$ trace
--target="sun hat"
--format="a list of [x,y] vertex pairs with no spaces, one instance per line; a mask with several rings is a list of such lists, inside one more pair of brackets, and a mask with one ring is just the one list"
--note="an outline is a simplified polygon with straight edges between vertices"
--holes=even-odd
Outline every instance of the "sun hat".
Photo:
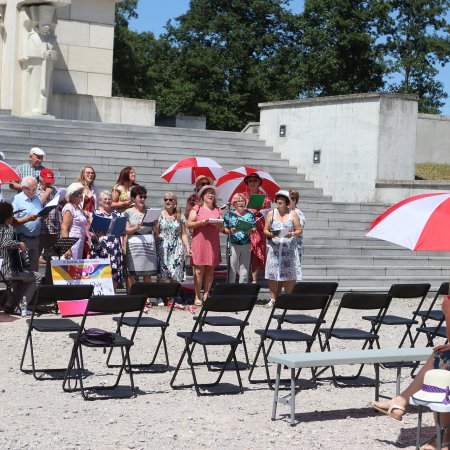
[[195,181],[195,185],[197,185],[198,184],[200,180],[204,179],[208,181],[212,184],[213,180],[210,178],[204,175],[200,175],[196,177]]
[[422,389],[412,395],[413,399],[418,401],[432,403],[450,404],[450,371],[439,369],[433,369],[426,372],[424,377]]
[[45,156],[45,152],[40,148],[36,147],[32,147],[30,151],[30,155],[33,154],[37,155],[38,156]]
[[288,191],[286,190],[279,190],[275,195],[275,201],[277,197],[282,196],[280,197],[285,197],[288,204],[290,203],[290,196]]
[[44,182],[52,184],[55,182],[54,172],[50,169],[49,168],[45,168],[41,170],[40,175],[41,178]]
[[253,177],[259,179],[260,184],[261,186],[262,181],[261,177],[256,173],[252,173],[243,178],[244,183],[248,185],[248,180]]
[[217,197],[218,191],[218,190],[215,186],[209,185],[205,185],[199,190],[198,195],[198,196],[200,200],[203,196],[205,192],[205,191],[210,190],[210,189],[214,191]]
[[84,191],[85,188],[84,185],[78,182],[76,182],[69,185],[66,191],[66,196],[65,194],[66,201],[69,201],[70,197],[75,193],[79,191]]

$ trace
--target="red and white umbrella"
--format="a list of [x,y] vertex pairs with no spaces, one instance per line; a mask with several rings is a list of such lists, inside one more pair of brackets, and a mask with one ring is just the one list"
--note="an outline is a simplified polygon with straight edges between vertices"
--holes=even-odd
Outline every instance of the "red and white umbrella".
[[397,244],[415,251],[450,251],[450,192],[415,195],[400,202],[388,209],[372,223],[366,236],[379,239]]
[[229,172],[218,180],[216,186],[219,190],[219,197],[225,201],[230,201],[234,194],[244,192],[247,190],[247,186],[244,182],[244,178],[252,174],[257,174],[262,179],[262,183],[260,189],[265,192],[270,199],[274,200],[276,194],[280,189],[280,187],[268,172],[259,169],[246,166],[242,166]]
[[211,158],[203,157],[193,157],[180,160],[171,166],[160,176],[168,182],[177,183],[188,183],[193,184],[198,176],[202,175],[215,180],[228,172]]
[[21,178],[15,170],[5,162],[4,161],[0,161],[0,184],[16,181],[20,181],[22,179]]

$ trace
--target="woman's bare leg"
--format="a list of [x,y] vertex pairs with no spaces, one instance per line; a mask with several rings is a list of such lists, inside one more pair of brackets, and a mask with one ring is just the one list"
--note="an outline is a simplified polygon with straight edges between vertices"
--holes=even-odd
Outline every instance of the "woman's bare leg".
[[194,268],[194,272],[195,276],[194,277],[195,299],[195,303],[197,304],[201,301],[202,295],[201,297],[201,292],[202,288],[204,275],[206,266],[195,266]]
[[203,299],[206,300],[212,287],[214,275],[214,267],[212,266],[205,266],[205,270],[204,274],[203,283],[204,290]]
[[257,283],[259,268],[259,260],[252,252],[251,259],[251,263],[250,265],[252,277],[252,281],[253,283]]

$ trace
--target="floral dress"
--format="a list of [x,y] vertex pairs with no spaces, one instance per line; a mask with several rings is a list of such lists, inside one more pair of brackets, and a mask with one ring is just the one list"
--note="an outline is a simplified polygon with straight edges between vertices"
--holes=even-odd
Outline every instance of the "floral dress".
[[[265,271],[265,278],[269,280],[280,281],[288,281],[301,280],[302,276],[300,262],[298,255],[298,243],[295,237],[288,238],[286,237],[275,237],[266,241],[268,250]],[[292,211],[289,212],[289,219],[283,223],[277,219],[278,209],[275,209],[273,213],[274,215],[271,230],[287,230],[290,232],[294,231],[294,223],[291,217]]]
[[[256,257],[258,261],[258,269],[261,269],[265,267],[266,259],[266,239],[263,232],[264,228],[264,218],[261,213],[259,208],[258,210],[252,209],[248,209],[255,215],[257,232],[253,233],[251,236],[251,251],[252,257]],[[267,209],[271,207],[270,199],[266,196],[263,205],[261,209]],[[248,191],[243,193],[245,197],[247,204],[250,198],[250,194]],[[265,194],[261,191],[258,191],[258,194]],[[252,271],[256,269],[255,267],[252,267]]]
[[186,276],[185,265],[185,247],[182,240],[182,226],[187,222],[183,214],[179,221],[175,220],[169,220],[162,214],[158,217],[159,233],[156,244],[159,261],[160,274],[163,279],[167,281],[175,281],[180,282],[185,281]]
[[[97,239],[92,239],[88,255],[88,258],[110,258],[112,277],[114,282],[121,283],[124,281],[124,269],[121,239],[119,236],[102,236]],[[114,219],[122,215],[115,211],[110,214],[104,213],[97,209],[93,212],[98,216]]]

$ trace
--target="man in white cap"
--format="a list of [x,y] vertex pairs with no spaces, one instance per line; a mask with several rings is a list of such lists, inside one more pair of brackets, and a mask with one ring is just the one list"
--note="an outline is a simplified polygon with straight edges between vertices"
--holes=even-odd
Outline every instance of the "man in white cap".
[[[41,171],[44,167],[42,163],[45,153],[41,148],[37,147],[33,147],[30,151],[29,156],[29,161],[19,166],[15,169],[21,179],[25,178],[27,176],[31,176],[38,180]],[[22,187],[19,179],[15,182],[10,183],[10,188],[20,192],[22,191]]]

